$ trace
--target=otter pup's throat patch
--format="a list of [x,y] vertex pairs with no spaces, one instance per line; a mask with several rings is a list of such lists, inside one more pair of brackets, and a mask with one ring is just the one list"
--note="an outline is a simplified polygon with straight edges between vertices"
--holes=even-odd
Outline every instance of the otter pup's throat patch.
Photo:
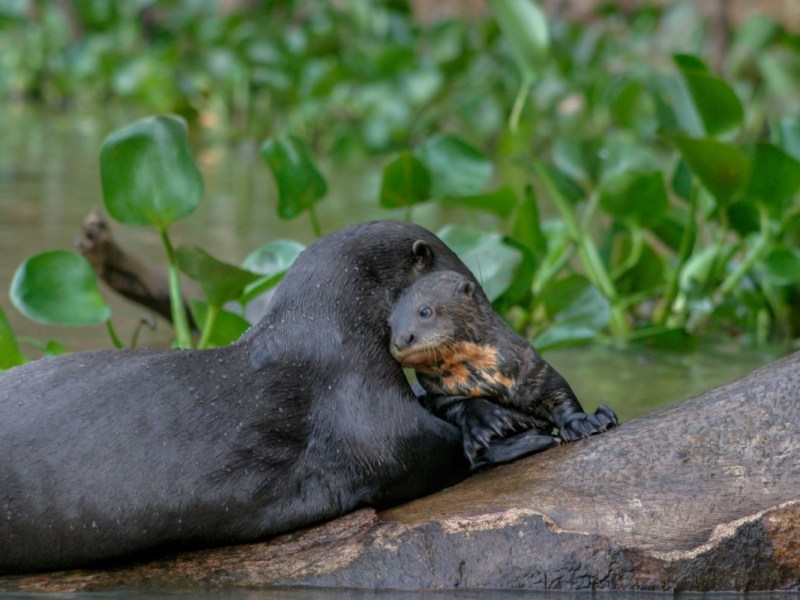
[[446,349],[442,348],[436,350],[441,359],[433,365],[428,365],[418,370],[431,378],[437,379],[442,387],[455,395],[481,396],[486,394],[488,389],[509,388],[514,384],[513,379],[503,374],[498,366],[498,353],[496,348],[471,342],[457,342],[448,344]]

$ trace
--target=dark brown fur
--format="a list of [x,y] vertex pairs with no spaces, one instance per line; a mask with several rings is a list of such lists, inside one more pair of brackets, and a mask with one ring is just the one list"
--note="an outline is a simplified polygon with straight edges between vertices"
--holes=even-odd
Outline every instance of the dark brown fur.
[[[603,431],[617,423],[615,414],[603,405],[594,415],[585,413],[568,383],[526,340],[514,332],[494,311],[484,293],[473,280],[453,271],[441,271],[425,275],[410,286],[394,306],[390,319],[392,333],[391,352],[402,365],[416,369],[418,381],[427,394],[425,403],[434,413],[461,426],[466,454],[473,460],[481,447],[485,447],[493,436],[502,436],[511,431],[533,429],[544,435],[551,434],[556,427],[562,440],[569,441]],[[474,398],[490,399],[494,407],[485,407],[477,417],[462,406],[464,400]]]

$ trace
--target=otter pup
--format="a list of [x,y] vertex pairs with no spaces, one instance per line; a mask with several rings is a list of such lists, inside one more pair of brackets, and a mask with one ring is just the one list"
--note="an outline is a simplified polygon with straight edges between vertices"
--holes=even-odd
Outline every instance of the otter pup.
[[[402,366],[415,369],[418,381],[425,393],[422,401],[430,411],[462,429],[464,452],[472,462],[494,436],[503,436],[511,431],[533,429],[544,435],[550,435],[556,426],[563,441],[571,441],[604,431],[618,423],[615,413],[606,406],[600,406],[594,414],[586,414],[565,379],[537,353],[527,340],[517,334],[494,312],[487,297],[473,280],[453,271],[440,271],[425,275],[409,286],[394,306],[389,321],[391,329],[391,353]],[[491,401],[480,410],[464,410],[463,400],[481,397]],[[559,443],[556,437],[548,444],[542,444],[542,449]]]

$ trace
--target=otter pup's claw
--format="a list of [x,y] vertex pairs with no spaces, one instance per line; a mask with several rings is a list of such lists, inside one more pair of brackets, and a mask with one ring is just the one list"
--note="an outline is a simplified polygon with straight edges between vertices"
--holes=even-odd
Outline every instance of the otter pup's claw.
[[506,438],[492,441],[488,448],[482,450],[472,462],[474,472],[491,466],[510,462],[531,454],[555,447],[561,443],[559,439],[549,435],[539,433],[534,429],[526,431]]
[[581,412],[576,412],[569,416],[565,423],[559,428],[559,436],[566,442],[572,441],[606,431],[608,429],[615,427],[618,423],[618,419],[615,413],[608,406],[600,405],[593,415]]
[[491,440],[496,437],[502,437],[508,432],[514,430],[514,424],[510,413],[505,409],[483,398],[465,398],[447,407],[447,420],[457,425],[462,434],[463,444],[465,454],[472,462],[481,450],[489,447]]

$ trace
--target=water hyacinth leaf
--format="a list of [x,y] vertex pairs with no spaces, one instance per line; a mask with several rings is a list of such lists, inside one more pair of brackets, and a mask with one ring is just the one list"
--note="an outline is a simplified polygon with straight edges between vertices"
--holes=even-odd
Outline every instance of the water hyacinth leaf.
[[274,240],[254,251],[246,257],[242,264],[242,268],[262,276],[270,277],[284,273],[293,263],[306,246],[293,240]]
[[553,322],[552,326],[534,339],[533,344],[540,349],[586,343],[594,340],[603,328],[608,326],[611,316],[611,308],[607,298],[584,277],[578,275],[574,275],[551,283],[542,291],[545,310]]
[[745,191],[747,197],[761,202],[780,211],[786,201],[791,199],[800,189],[800,162],[776,146],[768,143],[759,143],[751,148],[751,175]]
[[0,306],[0,370],[4,370],[22,364],[27,361],[20,351],[16,337],[13,332],[5,313]]
[[274,240],[251,253],[242,263],[242,268],[257,274],[261,277],[248,285],[240,298],[241,302],[245,304],[277,284],[282,278],[285,273],[304,249],[303,244],[292,240]]
[[547,253],[547,239],[542,230],[539,209],[538,200],[533,186],[527,186],[524,197],[519,204],[510,224],[510,231],[511,237],[523,245],[528,251],[532,258],[539,259]]
[[30,319],[43,323],[70,326],[100,323],[107,321],[111,315],[111,309],[98,291],[96,275],[89,262],[81,255],[75,252],[55,250],[42,253],[28,259],[17,269],[12,280],[10,296],[14,306]]
[[629,295],[647,292],[654,292],[664,287],[666,283],[666,272],[667,268],[665,259],[653,250],[650,246],[645,244],[635,265],[623,272],[615,281],[616,289],[622,294]]
[[427,140],[416,154],[427,168],[431,175],[432,184],[431,193],[432,197],[457,196],[466,196],[480,193],[487,185],[493,173],[493,162],[485,155],[456,137],[449,135],[437,135]]
[[750,201],[738,199],[730,203],[727,207],[727,218],[731,229],[735,231],[743,238],[750,234],[760,230],[760,217],[757,205]]
[[472,272],[481,284],[489,299],[493,301],[502,295],[510,286],[514,280],[514,275],[522,260],[522,255],[520,250],[505,243],[501,235],[453,225],[448,225],[438,232],[438,236],[453,250]]
[[516,196],[510,187],[505,186],[491,192],[467,196],[456,196],[440,198],[439,202],[444,208],[459,207],[495,214],[503,219],[508,218],[513,211],[516,205]]
[[546,17],[538,5],[532,0],[488,0],[487,3],[498,22],[504,38],[508,44],[518,68],[524,80],[529,81],[533,80],[547,57],[550,43]]
[[127,225],[154,225],[165,230],[171,223],[192,213],[201,202],[204,188],[203,180],[189,149],[186,123],[182,118],[171,116],[156,116],[143,119],[110,134],[103,143],[100,158],[101,181],[105,207],[116,220]]
[[[223,346],[231,343],[238,339],[251,325],[247,320],[240,316],[225,310],[220,310],[215,319],[213,329],[208,338],[207,347],[214,347]],[[199,300],[190,300],[190,309],[195,322],[200,323],[205,323],[207,318],[208,310],[208,304]]]
[[706,134],[714,136],[740,128],[744,118],[744,108],[732,88],[709,72],[706,66],[696,57],[688,55],[677,55],[675,59],[690,93],[695,108],[702,121]]
[[230,264],[218,260],[210,255],[201,248],[194,245],[185,245],[178,248],[176,253],[180,269],[191,278],[199,283],[209,304],[216,306],[220,306],[227,302],[238,299],[247,285],[257,279],[258,275]]
[[691,170],[714,197],[720,205],[725,205],[742,189],[748,180],[750,168],[749,161],[741,151],[730,145],[708,138],[693,138],[685,136],[677,136],[675,140],[683,159]]
[[764,261],[763,265],[765,277],[774,284],[779,285],[796,285],[800,284],[800,252],[795,249],[782,246],[772,250]]
[[291,219],[314,206],[327,192],[327,183],[314,164],[303,142],[292,136],[285,135],[268,139],[261,148],[261,153],[268,165],[275,179],[278,190],[278,213],[281,218]]
[[626,172],[603,183],[600,194],[600,203],[603,209],[611,216],[622,219],[629,219],[639,225],[647,227],[657,224],[665,215],[668,205],[668,196],[661,171],[649,171],[647,172]]
[[772,141],[790,155],[796,159],[800,160],[800,121],[794,118],[788,117],[784,117],[771,126]]
[[664,76],[656,78],[652,84],[653,96],[656,107],[656,114],[660,127],[666,132],[675,134],[681,132],[698,137],[704,133],[704,126],[695,108],[688,86],[682,79]]
[[584,277],[579,275],[574,275],[552,282],[542,293],[546,312],[556,324],[588,327],[596,332],[606,327],[610,320],[611,313],[609,301],[601,292]]
[[385,208],[393,208],[408,207],[428,200],[431,196],[431,177],[425,165],[410,152],[401,152],[384,168],[380,194],[380,205]]

